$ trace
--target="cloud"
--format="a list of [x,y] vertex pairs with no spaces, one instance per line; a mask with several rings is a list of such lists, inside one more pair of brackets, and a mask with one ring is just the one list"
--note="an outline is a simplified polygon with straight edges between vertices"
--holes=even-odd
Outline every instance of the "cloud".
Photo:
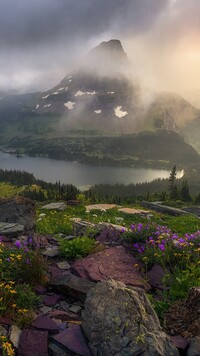
[[[74,57],[79,57],[87,52],[91,43],[98,44],[98,39],[108,36],[115,37],[125,37],[128,32],[133,34],[147,31],[156,21],[160,13],[166,6],[168,0],[83,0],[34,0],[30,1],[24,0],[0,0],[1,5],[0,20],[0,46],[1,50],[0,67],[1,68],[0,75],[1,83],[7,83],[8,86],[22,86],[28,84],[38,86],[43,82],[43,86],[52,84],[56,79],[56,75],[60,80],[64,72],[64,66],[66,73],[68,67],[74,61]],[[49,72],[51,72],[51,78],[48,80]]]
[[0,63],[0,88],[17,88],[25,90],[42,90],[47,89],[59,82],[76,62],[81,60],[92,47],[98,45],[101,41],[119,37],[123,43],[125,50],[132,61],[135,72],[147,86],[153,86],[158,89],[178,90],[186,86],[186,81],[191,86],[197,86],[200,73],[198,66],[200,58],[200,47],[199,42],[200,22],[199,18],[200,0],[41,0],[0,0],[0,46],[1,50]]

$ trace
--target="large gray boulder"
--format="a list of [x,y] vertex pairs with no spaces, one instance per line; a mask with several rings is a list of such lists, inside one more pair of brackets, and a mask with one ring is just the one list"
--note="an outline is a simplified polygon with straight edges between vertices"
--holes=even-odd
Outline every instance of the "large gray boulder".
[[139,288],[128,288],[123,283],[112,280],[99,282],[88,294],[85,304],[85,309],[82,313],[82,320],[83,318],[82,328],[89,343],[92,355],[99,356],[135,356],[141,355],[146,356],[178,356],[179,352],[172,344],[167,336],[162,330],[157,317],[144,291]]

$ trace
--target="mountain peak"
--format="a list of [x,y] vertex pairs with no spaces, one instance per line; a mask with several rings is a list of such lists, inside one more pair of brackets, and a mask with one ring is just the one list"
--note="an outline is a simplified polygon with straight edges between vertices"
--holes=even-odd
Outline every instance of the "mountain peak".
[[105,75],[112,76],[118,73],[123,73],[130,67],[130,63],[121,43],[119,39],[112,39],[108,41],[100,43],[97,47],[93,48],[89,53],[87,57],[87,62],[89,70],[93,70],[101,75]]
[[97,57],[94,59],[98,59],[100,55],[100,59],[104,58],[108,58],[111,60],[112,60],[116,61],[116,57],[117,55],[117,59],[121,58],[121,60],[127,60],[127,56],[119,39],[112,39],[106,42],[105,41],[101,43],[96,47],[92,49],[89,53],[89,56],[93,57]]

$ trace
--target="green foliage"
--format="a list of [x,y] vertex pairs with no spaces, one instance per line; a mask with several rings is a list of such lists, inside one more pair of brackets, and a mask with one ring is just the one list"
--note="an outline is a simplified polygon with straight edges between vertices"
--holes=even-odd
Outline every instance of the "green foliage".
[[38,213],[37,230],[40,234],[47,235],[53,235],[61,233],[67,235],[71,235],[73,232],[72,222],[70,220],[69,221],[70,217],[65,210],[63,213],[62,211],[50,210],[52,211],[45,210],[45,213],[39,214],[39,211]]
[[84,237],[79,237],[75,238],[72,240],[60,239],[60,246],[59,248],[61,256],[71,259],[80,258],[85,256],[93,252],[95,243],[95,240],[92,239],[86,236],[82,236]]
[[17,307],[23,309],[21,308],[30,309],[35,309],[37,306],[41,301],[41,297],[38,297],[35,293],[32,287],[28,284],[20,284],[16,286],[16,290],[17,292],[15,302],[16,300]]

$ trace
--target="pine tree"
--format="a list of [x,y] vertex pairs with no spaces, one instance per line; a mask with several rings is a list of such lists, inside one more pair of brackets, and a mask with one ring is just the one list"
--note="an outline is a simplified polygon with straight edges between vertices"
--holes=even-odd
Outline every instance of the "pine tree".
[[171,199],[176,199],[177,192],[178,190],[176,184],[175,186],[176,178],[177,171],[176,169],[176,165],[174,165],[170,174],[169,179],[169,186],[168,184],[169,195]]
[[180,192],[180,198],[184,201],[190,201],[191,199],[189,188],[189,186],[187,180],[184,180],[181,187]]

